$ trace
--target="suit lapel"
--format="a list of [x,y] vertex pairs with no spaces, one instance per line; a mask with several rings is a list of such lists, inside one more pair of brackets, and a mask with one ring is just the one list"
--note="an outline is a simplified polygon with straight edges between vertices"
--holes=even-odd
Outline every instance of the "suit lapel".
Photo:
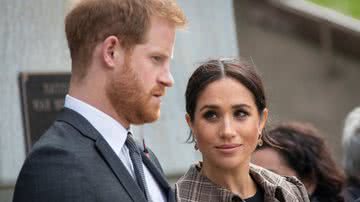
[[102,138],[98,138],[96,142],[96,146],[109,166],[115,174],[118,179],[133,200],[134,201],[146,201],[145,197],[141,194],[142,192],[136,184],[134,180],[127,170],[119,158],[113,151],[106,141]]
[[141,194],[142,192],[119,158],[116,154],[111,148],[106,141],[94,127],[82,116],[78,113],[70,109],[64,108],[62,112],[57,116],[57,121],[62,121],[67,123],[71,125],[79,131],[82,135],[94,140],[96,147],[103,158],[109,166],[119,181],[132,199],[137,202],[146,202],[145,197]]
[[171,188],[163,174],[159,170],[150,159],[147,155],[142,152],[142,156],[143,162],[158,183],[159,185],[165,193],[167,197],[167,201],[169,202],[173,202],[174,200],[174,194]]

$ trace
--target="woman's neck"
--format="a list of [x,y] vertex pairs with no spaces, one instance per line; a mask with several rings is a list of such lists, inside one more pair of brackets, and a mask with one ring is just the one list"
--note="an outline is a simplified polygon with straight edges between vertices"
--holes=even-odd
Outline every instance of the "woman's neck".
[[201,169],[201,174],[205,175],[208,178],[215,183],[223,187],[240,196],[241,198],[245,199],[255,195],[257,189],[254,181],[251,177],[249,171],[249,164],[233,169],[223,169],[212,165],[208,165],[204,162]]

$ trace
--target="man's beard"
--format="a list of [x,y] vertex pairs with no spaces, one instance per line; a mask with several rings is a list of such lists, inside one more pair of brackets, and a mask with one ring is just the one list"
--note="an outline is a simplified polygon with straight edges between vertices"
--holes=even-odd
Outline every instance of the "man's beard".
[[106,88],[106,93],[110,101],[118,116],[124,118],[128,123],[133,124],[141,124],[153,122],[158,119],[160,114],[160,110],[155,108],[149,104],[152,97],[151,90],[150,92],[146,92],[140,80],[136,74],[133,70],[129,65],[129,62],[125,62],[123,69],[119,75],[114,75],[109,81]]

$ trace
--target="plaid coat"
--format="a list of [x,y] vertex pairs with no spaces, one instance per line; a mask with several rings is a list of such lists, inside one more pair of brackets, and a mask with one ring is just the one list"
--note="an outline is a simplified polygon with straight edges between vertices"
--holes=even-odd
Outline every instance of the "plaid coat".
[[[179,180],[175,185],[176,198],[178,202],[227,202],[244,201],[237,195],[228,190],[217,185],[208,179],[207,177],[200,174],[200,165],[192,165],[185,175],[179,179]],[[250,164],[250,174],[254,180],[264,191],[264,202],[309,202],[307,191],[302,183],[294,177],[283,177],[256,165]]]

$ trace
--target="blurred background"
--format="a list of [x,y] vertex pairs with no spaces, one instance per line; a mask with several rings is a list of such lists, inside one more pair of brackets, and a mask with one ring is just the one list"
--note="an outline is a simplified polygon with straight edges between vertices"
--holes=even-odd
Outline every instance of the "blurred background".
[[[200,160],[200,154],[195,152],[192,145],[184,144],[189,132],[184,118],[185,112],[184,95],[187,79],[198,63],[207,59],[220,56],[233,57],[240,56],[255,64],[263,77],[269,99],[270,115],[269,125],[286,120],[294,120],[310,122],[320,129],[330,144],[333,153],[339,164],[341,160],[341,136],[344,118],[349,111],[360,104],[360,1],[356,0],[198,0],[177,0],[188,17],[190,23],[187,30],[179,32],[176,39],[175,56],[172,62],[172,71],[175,81],[174,87],[168,91],[163,103],[162,116],[158,122],[135,128],[136,135],[143,137],[159,158],[169,179],[173,182],[187,170],[190,164]],[[69,72],[71,63],[64,33],[64,17],[75,0],[50,1],[46,0],[0,0],[0,43],[2,47],[0,54],[1,73],[0,78],[0,160],[0,202],[11,201],[16,179],[26,155],[26,146],[18,80],[19,73]]]

